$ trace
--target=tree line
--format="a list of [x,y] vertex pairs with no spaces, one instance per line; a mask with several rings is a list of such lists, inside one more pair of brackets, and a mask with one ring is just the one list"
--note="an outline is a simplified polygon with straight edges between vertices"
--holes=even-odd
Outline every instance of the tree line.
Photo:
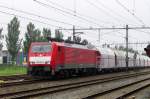
[[[115,45],[114,49],[122,51],[127,51],[127,48],[121,45],[119,46]],[[139,54],[138,53],[138,51],[137,51],[132,48],[128,48],[128,52],[133,53]],[[114,48],[109,45],[111,44],[103,44],[102,47],[112,48]]]
[[[45,28],[43,28],[42,32],[40,29],[36,28],[34,24],[30,22],[29,23],[27,26],[25,34],[25,38],[24,40],[19,38],[20,32],[20,22],[17,17],[14,17],[7,26],[8,33],[5,35],[6,41],[6,46],[12,58],[11,57],[12,62],[15,62],[17,54],[20,49],[22,43],[23,41],[23,50],[24,54],[27,54],[28,52],[29,47],[32,42],[46,42],[49,40],[46,38],[52,38],[51,35],[51,29]],[[81,37],[75,37],[75,40],[73,41],[71,40],[71,36],[64,40],[63,38],[64,36],[61,31],[55,30],[55,35],[54,39],[57,41],[63,41],[69,43],[74,43],[81,44],[85,45],[89,43],[88,42],[86,39],[82,40],[81,41]],[[1,27],[0,32],[0,50],[2,50],[3,44],[4,35],[2,35],[2,30],[3,30]]]

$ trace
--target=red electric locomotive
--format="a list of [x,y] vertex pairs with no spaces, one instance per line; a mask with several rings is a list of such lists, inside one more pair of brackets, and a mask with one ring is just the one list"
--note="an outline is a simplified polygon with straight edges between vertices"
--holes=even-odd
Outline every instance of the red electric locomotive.
[[28,58],[28,74],[37,76],[46,75],[50,75],[48,76],[55,75],[65,75],[65,76],[82,74],[86,72],[87,73],[92,73],[92,74],[96,73],[98,69],[97,69],[100,63],[100,56],[101,56],[99,52],[95,47],[88,45],[84,45],[72,44],[61,42],[35,42],[33,43],[32,43],[29,49]]

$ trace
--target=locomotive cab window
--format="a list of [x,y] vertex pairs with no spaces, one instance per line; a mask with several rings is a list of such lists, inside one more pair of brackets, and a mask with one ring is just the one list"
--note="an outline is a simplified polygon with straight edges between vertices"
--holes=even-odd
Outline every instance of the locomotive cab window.
[[34,45],[31,50],[33,51],[31,52],[47,52],[51,51],[51,46],[49,45]]

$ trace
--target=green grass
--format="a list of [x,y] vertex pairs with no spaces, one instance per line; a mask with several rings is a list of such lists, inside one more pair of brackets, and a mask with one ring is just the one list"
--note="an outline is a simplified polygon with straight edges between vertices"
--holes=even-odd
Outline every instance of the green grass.
[[27,70],[27,68],[23,66],[19,66],[9,65],[0,65],[0,76],[4,76],[17,75],[26,74]]

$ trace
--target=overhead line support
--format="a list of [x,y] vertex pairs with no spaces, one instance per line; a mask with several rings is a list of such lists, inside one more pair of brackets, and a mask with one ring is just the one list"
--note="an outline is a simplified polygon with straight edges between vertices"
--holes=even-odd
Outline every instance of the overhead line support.
[[[117,28],[113,27],[107,28],[108,27],[104,28],[76,28],[76,30],[107,30],[120,29],[126,29],[126,27],[115,27]],[[150,29],[150,27],[128,27],[128,29]],[[72,29],[65,29],[61,28],[63,29],[58,29],[61,30],[74,30]]]
[[129,60],[128,55],[128,33],[129,29],[150,29],[150,27],[144,27],[146,26],[140,27],[129,27],[127,24],[126,27],[114,27],[106,28],[108,27],[104,28],[106,27],[100,28],[77,28],[75,29],[75,26],[73,26],[73,29],[59,29],[62,30],[73,30],[73,41],[75,38],[75,34],[76,34],[75,30],[93,30],[98,30],[99,34],[99,43],[100,41],[100,30],[114,30],[115,29],[126,30],[126,66],[128,70],[129,61],[128,63]]
[[126,66],[128,70],[128,58],[129,60],[128,55],[128,25],[126,25]]

